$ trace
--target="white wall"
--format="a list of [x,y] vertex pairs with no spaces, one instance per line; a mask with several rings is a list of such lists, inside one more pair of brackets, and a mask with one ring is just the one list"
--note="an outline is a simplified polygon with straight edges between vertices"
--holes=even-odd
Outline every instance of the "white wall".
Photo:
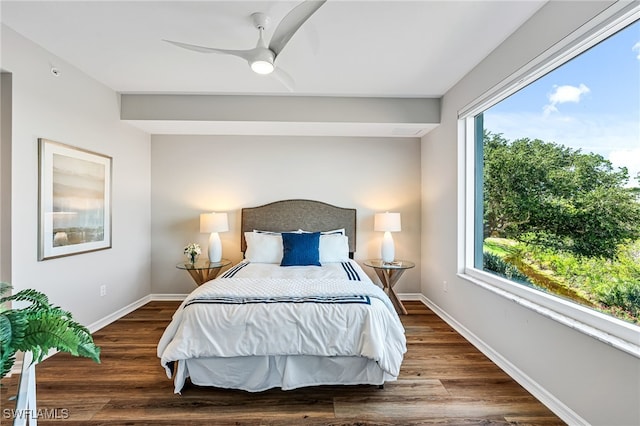
[[[78,321],[88,325],[99,320],[150,293],[149,269],[150,265],[150,136],[119,121],[118,94],[3,25],[2,30],[2,70],[12,73],[13,99],[12,184],[11,189],[12,224],[11,263],[12,283],[15,289],[34,288],[46,293],[52,302],[72,312]],[[113,157],[112,204],[112,249],[37,262],[38,234],[38,139],[43,137]],[[52,76],[50,69],[53,64],[62,72],[59,77]],[[99,286],[107,284],[107,296],[99,297]]]
[[[551,2],[445,95],[442,104],[442,124],[422,139],[423,224],[422,259],[422,293],[460,325],[503,358],[504,362],[528,378],[551,403],[566,410],[565,415],[596,425],[640,425],[640,360],[576,331],[457,277],[458,240],[457,113],[463,107],[591,18],[611,2]],[[443,281],[448,281],[448,291],[444,292]]]
[[[380,211],[397,211],[402,213],[402,232],[394,234],[397,258],[419,261],[420,253],[420,140],[413,138],[362,138],[247,136],[186,136],[166,135],[152,137],[151,147],[152,157],[152,293],[186,293],[194,289],[194,284],[187,273],[174,267],[183,260],[182,247],[191,242],[197,242],[206,248],[208,235],[199,233],[199,214],[208,211],[225,211],[229,213],[230,231],[222,234],[223,257],[236,261],[241,260],[240,243],[240,209],[292,198],[314,199],[343,207],[357,208],[357,242],[356,261],[378,256],[381,233],[373,231],[373,214]],[[403,275],[396,287],[399,292],[419,292],[420,265]]]

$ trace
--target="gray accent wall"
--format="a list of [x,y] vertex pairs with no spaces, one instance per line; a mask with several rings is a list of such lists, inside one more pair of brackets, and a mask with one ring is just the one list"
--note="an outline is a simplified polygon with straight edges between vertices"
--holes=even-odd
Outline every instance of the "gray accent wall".
[[[194,289],[194,283],[185,271],[176,269],[176,264],[184,259],[182,248],[193,241],[206,248],[209,234],[199,234],[199,214],[207,212],[228,212],[229,232],[220,233],[224,257],[236,262],[242,259],[240,247],[240,208],[253,207],[284,199],[310,199],[357,210],[357,250],[354,256],[355,261],[380,257],[381,232],[373,232],[373,217],[376,212],[395,211],[402,213],[402,231],[393,234],[396,245],[396,257],[414,261],[420,257],[421,212],[420,190],[420,140],[416,138],[383,138],[264,136],[200,136],[154,135],[151,144],[152,162],[151,231],[152,293],[185,293]],[[407,271],[396,286],[399,292],[415,293],[420,291],[420,264],[415,268]],[[365,271],[377,282],[374,272],[365,267]]]

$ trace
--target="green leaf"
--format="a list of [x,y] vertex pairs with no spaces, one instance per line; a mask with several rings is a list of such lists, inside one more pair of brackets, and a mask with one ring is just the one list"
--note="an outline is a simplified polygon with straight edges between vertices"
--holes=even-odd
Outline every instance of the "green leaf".
[[[9,372],[15,361],[15,355],[17,351],[32,352],[34,361],[40,362],[51,349],[70,353],[75,356],[87,357],[99,363],[100,348],[95,345],[89,330],[84,326],[74,321],[71,313],[59,307],[50,305],[48,298],[45,294],[33,289],[27,289],[10,296],[6,296],[0,299],[0,303],[12,301],[30,302],[29,306],[19,309],[5,309],[0,312],[0,377],[4,377]],[[9,291],[11,287],[5,283],[0,283],[0,294],[4,294]]]
[[49,306],[48,297],[44,294],[36,290],[30,289],[25,289],[13,295],[4,297],[0,299],[0,304],[9,301],[26,301],[39,306]]

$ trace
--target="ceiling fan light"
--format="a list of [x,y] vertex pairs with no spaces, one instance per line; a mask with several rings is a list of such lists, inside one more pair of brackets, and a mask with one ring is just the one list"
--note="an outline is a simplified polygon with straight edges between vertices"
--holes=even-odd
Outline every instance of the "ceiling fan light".
[[261,60],[256,60],[251,63],[251,69],[255,72],[259,74],[265,74],[263,75],[269,74],[274,71],[274,67],[272,63],[267,61]]

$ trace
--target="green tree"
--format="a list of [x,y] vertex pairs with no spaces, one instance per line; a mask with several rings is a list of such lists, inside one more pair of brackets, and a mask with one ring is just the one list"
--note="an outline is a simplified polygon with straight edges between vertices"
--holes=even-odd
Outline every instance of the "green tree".
[[577,254],[614,258],[617,246],[623,242],[640,238],[640,205],[635,190],[627,187],[629,176],[626,168],[615,169],[611,163],[600,155],[592,153],[587,154],[558,144],[524,138],[510,142],[500,135],[485,131],[483,176],[485,236],[502,237],[518,239],[557,249],[568,250]]

